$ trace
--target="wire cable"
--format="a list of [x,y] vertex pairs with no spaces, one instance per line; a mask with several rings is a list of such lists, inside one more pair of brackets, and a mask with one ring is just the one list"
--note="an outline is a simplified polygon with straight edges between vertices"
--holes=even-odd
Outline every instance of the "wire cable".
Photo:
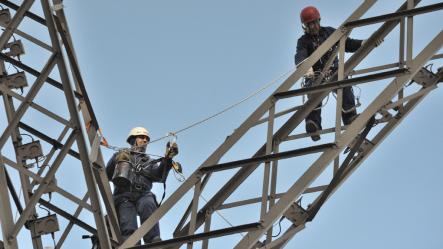
[[246,101],[259,94],[268,88],[273,85],[282,78],[293,72],[297,68],[294,68],[281,75],[275,79],[268,83],[264,85],[257,90],[241,100],[235,103],[230,105],[224,109],[216,113],[191,124],[174,132],[171,132],[167,135],[153,140],[148,143],[153,143],[164,139],[172,136],[172,134],[177,134],[192,128],[201,124],[222,114],[236,107]]
[[[219,215],[229,226],[234,227],[234,225],[226,218],[217,210],[215,210],[215,213]],[[203,199],[207,204],[208,202],[207,200],[201,193],[200,198]],[[245,236],[244,233],[239,233],[239,236],[240,234],[243,238]]]
[[34,138],[30,135],[25,133],[18,134],[21,136],[24,136],[22,135],[30,137],[32,141],[33,142],[34,142]]

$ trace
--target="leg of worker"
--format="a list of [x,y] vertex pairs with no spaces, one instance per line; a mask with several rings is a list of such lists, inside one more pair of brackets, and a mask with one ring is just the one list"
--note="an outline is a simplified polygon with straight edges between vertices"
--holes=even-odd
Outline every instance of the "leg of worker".
[[321,108],[322,104],[320,103],[316,108],[316,109],[309,113],[305,120],[307,123],[309,119],[310,120],[314,122],[318,127],[318,129],[322,130],[321,121]]
[[137,215],[135,203],[127,199],[123,199],[125,200],[120,200],[116,205],[118,216],[120,228],[122,236],[125,241],[137,228]]
[[355,97],[353,92],[352,87],[346,87],[344,88],[343,89],[343,98],[342,107],[344,111],[343,113],[342,111],[342,118],[343,122],[345,125],[349,125],[353,120],[357,113],[355,107]]
[[[139,213],[141,223],[148,219],[157,208],[157,202],[156,202],[154,194],[150,192],[146,192],[143,196],[139,198],[136,204],[138,215]],[[150,243],[154,237],[160,236],[160,232],[159,223],[157,222],[154,226],[143,238],[145,242],[146,243]]]
[[[320,103],[316,108],[316,109],[309,113],[307,117],[305,118],[305,122],[306,132],[309,133],[313,133],[317,131],[322,129],[321,126],[321,109],[322,103]],[[305,79],[305,84],[303,86],[308,87],[312,86],[313,80],[311,79]],[[319,140],[320,138],[319,134],[314,136],[310,137],[315,141]],[[312,96],[308,94],[308,100]]]

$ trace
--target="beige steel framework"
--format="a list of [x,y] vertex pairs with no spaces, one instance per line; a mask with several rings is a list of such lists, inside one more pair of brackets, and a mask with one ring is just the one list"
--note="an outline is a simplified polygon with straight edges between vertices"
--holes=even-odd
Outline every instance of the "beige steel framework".
[[[42,69],[38,70],[21,62],[11,51],[0,53],[2,68],[2,79],[0,87],[8,122],[0,137],[0,214],[4,248],[18,248],[17,235],[26,227],[38,226],[40,220],[36,216],[36,205],[41,204],[62,218],[70,221],[57,241],[56,247],[61,249],[74,224],[97,237],[102,248],[193,248],[195,243],[201,241],[202,248],[211,248],[210,240],[218,237],[242,233],[235,248],[282,248],[315,217],[320,208],[328,199],[394,129],[442,80],[443,70],[433,72],[423,67],[430,61],[443,58],[438,52],[443,44],[443,33],[440,26],[435,27],[439,33],[434,37],[429,37],[429,42],[414,58],[413,53],[413,16],[441,10],[443,3],[416,7],[420,0],[407,0],[395,13],[360,19],[374,4],[375,0],[365,0],[328,39],[306,60],[204,161],[137,231],[125,241],[121,240],[115,211],[100,149],[100,138],[99,128],[80,73],[61,0],[40,0],[44,18],[29,11],[34,2],[25,0],[21,5],[2,0],[0,3],[16,14],[8,18],[0,15],[1,25],[5,28],[0,37],[2,51],[11,46],[9,42],[14,34],[38,46],[49,54],[47,61]],[[322,130],[321,134],[332,134],[334,138],[330,142],[307,147],[299,147],[280,152],[281,144],[310,136],[304,133],[292,134],[308,114],[332,91],[336,91],[337,98],[335,127]],[[384,88],[363,109],[355,120],[348,126],[341,126],[342,87],[374,83]],[[313,64],[335,45],[335,53],[339,58],[339,68],[337,73],[325,79],[325,83],[302,89],[294,89],[295,84]],[[400,31],[398,58],[392,63],[360,70],[354,70],[374,49],[377,40],[384,38],[398,27]],[[174,238],[146,245],[135,245],[178,202],[190,201],[175,229]],[[78,197],[58,186],[53,177],[68,155],[80,162],[88,191],[84,196]],[[215,230],[211,230],[211,218],[217,210],[226,209],[234,210],[247,205],[260,205],[260,214],[250,223]],[[286,191],[277,194],[279,160],[304,156],[315,157],[313,162]],[[44,163],[50,165],[49,171],[30,169],[20,151],[28,145],[22,143],[21,134],[23,130],[51,147]],[[260,125],[267,126],[267,135],[263,143],[250,158],[227,162],[222,160],[244,136]],[[34,102],[34,98],[45,83],[56,87],[65,98],[69,113],[69,118],[62,117]],[[383,24],[370,37],[357,52],[345,61],[344,52],[344,42],[351,30],[377,23]],[[262,196],[227,203],[227,199],[257,170],[263,167]],[[53,138],[22,119],[30,108],[45,115],[65,128],[57,139]],[[4,63],[8,63],[36,78],[29,88],[25,87],[25,95],[17,94],[18,85],[6,84],[12,75],[7,75]],[[205,203],[199,203],[202,192],[211,180],[211,174],[230,170],[236,173]],[[49,34],[50,45],[18,28],[25,17],[43,26]],[[50,191],[66,198],[77,208],[73,215],[55,204],[40,197]],[[284,99],[297,98],[308,93],[311,97],[305,104],[280,111],[276,105]],[[288,219],[292,225],[276,238],[272,237],[273,225],[282,219]],[[333,174],[328,184],[318,186],[313,183],[330,166]],[[42,248],[41,236],[47,236],[34,229],[29,229],[34,248]],[[95,222],[92,226],[78,217],[82,209],[92,213]],[[15,154],[15,160],[2,153],[7,142],[12,142]],[[11,168],[20,174],[20,183],[12,182],[8,173]],[[298,200],[306,194],[316,195],[313,201],[304,205]],[[23,188],[24,205],[16,191]],[[12,218],[14,209],[21,215],[15,222]],[[193,193],[192,201],[185,198],[187,193]],[[60,80],[53,79],[51,72],[57,74]],[[406,89],[407,84],[416,87]],[[340,156],[345,149],[347,154]],[[283,124],[278,126],[277,119]],[[203,226],[202,232],[196,233]]]
[[[61,248],[74,224],[81,227],[99,239],[101,248],[112,248],[121,243],[121,239],[110,187],[104,169],[104,163],[100,149],[101,138],[98,131],[98,125],[80,73],[61,1],[57,0],[51,2],[47,0],[38,1],[26,0],[19,5],[9,1],[1,1],[2,6],[0,25],[4,28],[0,38],[0,46],[3,50],[0,54],[1,78],[0,90],[8,123],[1,132],[0,141],[0,213],[3,239],[1,244],[5,248],[18,248],[17,235],[28,228],[32,239],[33,248],[42,248],[42,236],[46,236],[59,230],[57,221],[54,216],[36,217],[36,206],[40,205],[62,217],[69,222],[57,240],[56,248]],[[72,158],[80,166],[77,176],[84,176],[88,191],[83,196],[79,197],[59,186],[61,182],[54,178],[55,174],[61,170],[61,166],[67,164],[72,166]],[[54,87],[65,103],[59,104],[67,108],[67,118],[36,103],[35,99],[45,86]],[[44,126],[51,127],[63,127],[62,131],[56,139],[34,127],[36,124],[26,123],[25,116],[31,111],[40,113],[51,120]],[[23,63],[20,58],[26,44],[32,44],[47,55],[45,65],[41,68]],[[77,208],[74,215],[41,196],[49,192],[58,194]],[[49,43],[30,34],[23,23],[25,19],[39,25],[45,32]],[[94,218],[94,226],[77,218],[82,210],[87,210]],[[29,159],[44,159],[41,165],[49,165],[38,169],[29,167]],[[5,154],[5,145],[11,141],[15,155],[14,159]],[[20,176],[20,183],[14,182],[10,176],[11,169],[16,170]],[[23,133],[39,140],[23,145]],[[8,74],[4,63],[8,63],[17,69],[17,74]],[[19,215],[18,220],[13,220],[12,200]],[[38,15],[30,11],[31,7],[40,8],[43,16]],[[26,78],[35,78],[35,81],[28,86]],[[48,153],[43,153],[41,147],[50,148]],[[20,198],[19,189],[22,189],[24,204]],[[15,35],[23,39],[17,41]],[[38,145],[45,142],[46,147]],[[18,93],[21,88],[22,94]]]

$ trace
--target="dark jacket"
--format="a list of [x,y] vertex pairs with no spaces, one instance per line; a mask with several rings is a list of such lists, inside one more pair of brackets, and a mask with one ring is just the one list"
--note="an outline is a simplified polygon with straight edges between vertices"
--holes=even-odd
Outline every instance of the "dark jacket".
[[[163,158],[156,160],[154,160],[145,154],[131,152],[130,155],[133,175],[132,180],[132,185],[126,186],[115,186],[114,195],[122,194],[122,193],[134,191],[136,189],[135,187],[141,188],[141,191],[145,192],[149,192],[152,188],[152,182],[160,182],[164,183],[166,180],[172,164],[172,160]],[[116,162],[116,158],[119,152],[113,154],[111,158],[108,162],[106,168],[106,172],[109,180],[112,180],[117,161]]]
[[[295,64],[297,65],[312,54],[336,29],[331,27],[320,27],[319,34],[314,36],[306,33],[298,39],[296,52],[295,57]],[[327,52],[321,57],[321,59],[314,64],[313,69],[315,71],[321,71],[325,65],[331,55],[335,49],[338,45],[338,43]],[[354,52],[359,49],[362,43],[362,40],[347,38],[345,45],[345,52]],[[338,58],[336,57],[332,65],[332,70],[338,68]]]

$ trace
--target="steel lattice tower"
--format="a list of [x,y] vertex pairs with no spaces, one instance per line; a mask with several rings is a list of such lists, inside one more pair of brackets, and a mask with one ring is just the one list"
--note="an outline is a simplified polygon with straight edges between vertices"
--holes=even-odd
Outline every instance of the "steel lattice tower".
[[[159,208],[126,242],[121,240],[115,211],[100,149],[101,138],[97,122],[82,79],[63,9],[61,0],[40,0],[44,18],[29,11],[34,1],[26,0],[19,6],[9,1],[0,2],[9,9],[1,10],[0,23],[5,28],[0,37],[2,69],[0,88],[8,123],[2,131],[0,139],[0,214],[4,248],[18,248],[17,235],[27,226],[34,248],[42,248],[41,237],[58,230],[56,217],[68,220],[69,224],[57,241],[57,249],[62,246],[74,224],[99,238],[101,248],[178,248],[185,245],[192,249],[194,241],[202,241],[202,248],[210,248],[210,239],[237,233],[245,233],[234,248],[282,248],[315,217],[320,208],[339,187],[369,156],[397,126],[442,80],[443,70],[433,72],[423,67],[431,60],[441,59],[443,55],[437,54],[443,43],[442,27],[431,27],[441,30],[414,58],[412,51],[413,17],[442,9],[443,3],[416,7],[420,1],[408,0],[393,13],[362,19],[363,15],[375,4],[375,0],[365,0],[328,39],[255,110]],[[310,136],[306,134],[292,134],[295,128],[303,123],[304,118],[332,91],[336,91],[337,99],[335,127],[322,130],[320,134],[330,134],[331,141],[314,146],[294,148],[281,152],[281,144]],[[383,88],[367,105],[357,118],[348,126],[341,126],[342,87],[381,82]],[[141,246],[134,246],[148,230],[179,202],[187,201],[183,197],[193,190],[193,197],[176,228],[173,239]],[[391,33],[397,26],[400,30],[399,55],[393,63],[360,70],[354,70],[374,49],[376,42]],[[293,89],[295,83],[330,49],[339,57],[338,73],[327,78],[324,84],[302,89]],[[59,182],[54,180],[54,176],[69,154],[80,166],[89,192],[79,197],[60,187]],[[219,209],[237,209],[248,205],[260,205],[260,214],[253,222],[232,227],[211,230],[211,217]],[[233,149],[240,139],[260,125],[267,127],[267,135],[250,158],[226,162],[223,157]],[[315,158],[285,192],[277,193],[279,160],[294,159],[306,156]],[[382,24],[350,59],[344,60],[345,41],[351,30],[375,23]],[[249,176],[264,167],[261,196],[229,203],[226,202],[230,195],[245,183]],[[63,117],[33,101],[35,97],[47,85],[55,87],[64,99],[68,117]],[[23,44],[14,38],[14,34],[37,46],[48,55],[41,71],[20,61]],[[24,118],[30,110],[43,114],[64,128],[56,139],[38,130],[34,124],[26,123]],[[228,169],[237,172],[205,204],[199,203],[201,193],[211,180],[211,175]],[[25,17],[44,27],[51,43],[36,38],[20,29],[20,24]],[[40,197],[49,192],[54,192],[68,199],[76,209],[74,214]],[[295,98],[308,94],[312,96],[305,104],[280,111],[278,104],[282,99]],[[43,165],[49,165],[47,172],[42,168],[30,168],[28,162],[43,155],[40,142],[51,148],[45,155]],[[281,219],[287,219],[293,224],[277,238],[272,238],[272,226]],[[314,185],[315,180],[328,168],[332,168],[333,174],[326,185]],[[78,217],[82,208],[92,213],[95,223],[92,227]],[[43,205],[57,216],[36,217],[36,204]],[[40,140],[25,144],[21,135],[25,131]],[[316,195],[312,202],[302,205],[298,200],[306,194]],[[9,75],[4,63],[13,65],[22,71]],[[16,170],[20,176],[20,182],[14,182],[9,175],[9,170]],[[24,204],[20,199],[17,191],[23,189]],[[15,222],[13,215],[15,209],[21,214]],[[11,153],[6,154],[8,141],[12,146]],[[27,77],[34,79],[33,84],[27,84]],[[283,125],[276,125],[276,119],[283,120]],[[202,225],[203,232],[195,233]],[[413,83],[414,88],[404,88]],[[17,93],[22,88],[24,95]],[[341,154],[346,149],[348,154]]]

